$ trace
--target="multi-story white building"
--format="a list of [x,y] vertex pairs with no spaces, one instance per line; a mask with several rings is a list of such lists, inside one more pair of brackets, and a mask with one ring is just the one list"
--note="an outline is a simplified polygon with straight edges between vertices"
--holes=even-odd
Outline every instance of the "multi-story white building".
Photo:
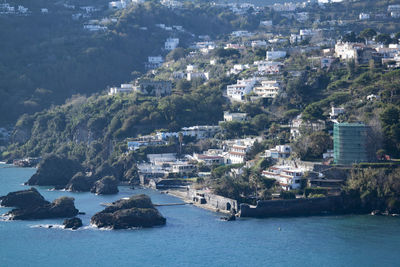
[[360,13],[359,15],[359,19],[362,20],[369,20],[370,18],[370,14],[368,13]]
[[252,79],[247,79],[237,80],[237,84],[227,86],[227,96],[231,99],[235,101],[242,101],[245,95],[246,95],[251,92],[256,82],[256,78],[250,78]]
[[347,43],[339,42],[335,44],[335,56],[343,60],[346,60],[357,59],[358,53],[359,50],[364,48],[365,46],[364,44],[360,43],[351,43],[345,42]]
[[303,170],[299,169],[295,169],[288,166],[274,166],[269,168],[269,169],[262,172],[262,175],[267,178],[274,179],[279,183],[283,190],[300,189],[301,187],[301,180],[303,176]]
[[290,145],[277,145],[275,148],[269,149],[265,151],[265,157],[275,159],[284,159],[289,158],[290,154],[291,154],[292,150]]
[[266,98],[274,98],[278,95],[281,88],[280,84],[278,81],[274,80],[262,80],[261,82],[261,86],[258,86],[254,87],[253,92],[259,96],[259,97]]
[[164,46],[165,50],[166,50],[170,51],[175,49],[179,44],[179,38],[168,38],[166,41]]

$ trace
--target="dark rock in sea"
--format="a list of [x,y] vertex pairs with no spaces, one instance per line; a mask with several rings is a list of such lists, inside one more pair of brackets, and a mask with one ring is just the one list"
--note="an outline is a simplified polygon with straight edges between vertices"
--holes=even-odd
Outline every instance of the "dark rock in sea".
[[75,217],[73,218],[67,219],[63,221],[64,228],[69,229],[75,230],[82,226],[82,222],[80,218]]
[[161,225],[165,225],[166,220],[155,207],[148,196],[143,194],[130,197],[129,199],[123,199],[113,203],[102,211],[95,214],[91,219],[91,223],[100,228],[125,229],[136,227],[151,227]]
[[6,196],[2,197],[2,201],[1,204],[2,206],[24,208],[22,209],[28,208],[47,205],[51,203],[47,201],[46,201],[42,195],[34,188],[29,188],[31,189],[13,192],[8,193]]
[[90,191],[90,192],[101,195],[110,194],[115,194],[119,192],[118,187],[118,181],[112,176],[107,176],[97,181],[96,181]]
[[50,154],[43,159],[39,165],[36,173],[28,180],[26,184],[31,185],[51,186],[55,186],[58,188],[63,188],[67,185],[70,180],[77,172],[82,171],[82,166],[78,161],[74,160],[64,157],[52,154]]
[[235,214],[232,214],[227,217],[221,217],[221,220],[228,221],[235,221],[236,219],[236,218]]
[[84,174],[85,173],[79,172],[78,173],[74,175],[67,185],[66,184],[65,189],[70,191],[77,192],[88,192],[93,186],[96,180],[95,177],[89,177]]
[[17,207],[6,214],[11,217],[12,220],[25,220],[38,219],[57,218],[61,218],[72,217],[78,214],[79,211],[75,208],[74,199],[69,197],[61,197],[55,200],[51,203],[45,200],[36,189],[32,188],[31,189],[9,193],[8,195],[4,197],[1,203],[3,206],[10,207]]

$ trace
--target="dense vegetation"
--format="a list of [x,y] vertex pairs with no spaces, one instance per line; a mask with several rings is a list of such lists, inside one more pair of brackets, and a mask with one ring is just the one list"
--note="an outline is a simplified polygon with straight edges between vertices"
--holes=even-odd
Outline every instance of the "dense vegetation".
[[[108,1],[94,2],[88,0],[76,2],[75,10],[67,9],[60,4],[47,1],[19,1],[33,12],[28,16],[0,16],[0,39],[5,41],[0,43],[0,50],[8,52],[0,54],[0,78],[2,82],[0,86],[0,126],[15,122],[18,117],[24,113],[31,114],[49,107],[53,104],[61,104],[74,94],[90,94],[102,91],[109,86],[131,81],[138,76],[137,71],[142,72],[148,56],[162,54],[165,40],[172,35],[180,38],[181,46],[186,46],[198,35],[207,35],[214,36],[230,32],[234,29],[251,29],[259,25],[259,16],[238,16],[228,11],[208,5],[200,6],[188,3],[185,8],[178,11],[167,8],[154,1],[147,2],[116,13],[107,9]],[[83,11],[78,8],[84,4],[97,6],[101,10],[92,14],[91,19],[114,18],[117,22],[107,21],[101,23],[109,28],[105,31],[91,32],[83,29],[84,19],[72,20],[71,15]],[[184,27],[184,32],[176,31],[172,32],[166,31],[156,26],[159,22],[168,26],[179,25]],[[41,7],[48,7],[49,14],[40,14]]]

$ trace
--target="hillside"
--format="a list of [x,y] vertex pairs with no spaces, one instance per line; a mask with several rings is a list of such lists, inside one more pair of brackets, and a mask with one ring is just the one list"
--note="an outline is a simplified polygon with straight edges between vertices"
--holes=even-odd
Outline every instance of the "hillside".
[[[162,50],[165,40],[170,37],[177,37],[181,39],[181,46],[186,46],[199,35],[206,35],[214,36],[230,32],[235,28],[250,28],[254,26],[249,16],[241,17],[217,7],[188,5],[180,10],[170,9],[154,1],[146,2],[142,5],[133,5],[121,11],[112,11],[108,9],[108,1],[82,1],[58,2],[41,0],[43,1],[9,1],[10,6],[22,5],[28,9],[27,13],[0,14],[0,40],[0,50],[6,52],[0,54],[0,114],[0,126],[14,124],[17,118],[24,113],[31,114],[57,104],[63,104],[65,100],[75,94],[89,95],[103,91],[106,87],[133,80],[144,70],[144,65],[149,55],[166,55],[167,51]],[[156,26],[156,24],[177,25],[183,26],[184,31],[167,31]],[[91,24],[107,28],[105,30],[93,31],[84,30],[84,25]],[[92,5],[97,11],[87,12],[81,8]],[[46,8],[48,12],[42,13],[41,8]]]

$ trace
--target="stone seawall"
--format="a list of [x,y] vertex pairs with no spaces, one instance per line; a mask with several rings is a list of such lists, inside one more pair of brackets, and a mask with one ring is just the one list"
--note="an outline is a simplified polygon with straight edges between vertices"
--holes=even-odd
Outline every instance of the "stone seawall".
[[238,210],[238,205],[237,201],[229,198],[227,198],[217,195],[206,192],[193,189],[188,189],[187,192],[187,198],[196,203],[201,204],[207,205],[215,209],[217,209],[221,211],[230,212],[237,212]]
[[340,196],[329,196],[331,197],[318,198],[302,199],[284,200],[280,200],[258,201],[256,207],[245,204],[240,204],[240,217],[279,217],[302,216],[345,213],[347,210],[343,202],[343,198]]

